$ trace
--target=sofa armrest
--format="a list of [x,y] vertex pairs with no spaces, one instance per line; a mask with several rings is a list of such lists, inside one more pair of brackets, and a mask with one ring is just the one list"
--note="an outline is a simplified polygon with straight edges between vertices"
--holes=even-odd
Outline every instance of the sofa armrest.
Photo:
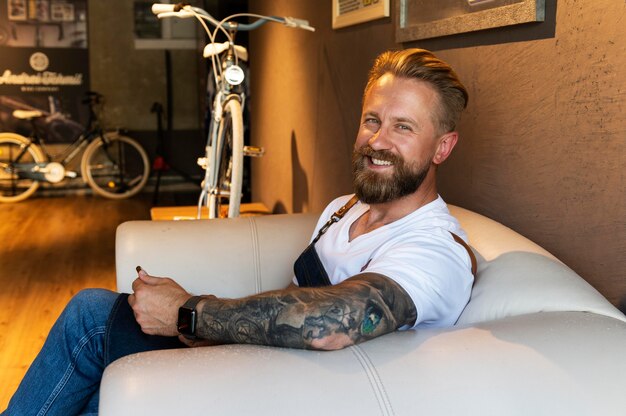
[[171,277],[189,292],[195,294],[212,294],[222,297],[241,297],[269,290],[286,288],[293,275],[293,262],[309,242],[318,216],[310,214],[291,214],[228,219],[188,221],[134,221],[123,223],[118,227],[116,237],[117,291],[130,293],[132,281],[137,277],[135,267],[139,264],[152,275]]

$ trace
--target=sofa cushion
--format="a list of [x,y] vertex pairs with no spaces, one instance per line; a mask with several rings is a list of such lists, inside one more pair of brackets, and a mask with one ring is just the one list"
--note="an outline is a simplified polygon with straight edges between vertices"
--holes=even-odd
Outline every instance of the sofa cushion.
[[589,284],[564,264],[553,259],[536,253],[519,251],[502,254],[490,261],[480,261],[478,273],[470,301],[456,324],[470,324],[537,312],[560,311],[577,311],[592,312],[626,321],[624,315],[620,312]]
[[476,254],[479,264],[477,276],[470,301],[456,324],[467,324],[544,311],[582,311],[593,312],[626,321],[624,315],[583,279],[542,247],[509,228],[484,216],[450,204],[450,211],[459,221],[467,233],[470,245]]

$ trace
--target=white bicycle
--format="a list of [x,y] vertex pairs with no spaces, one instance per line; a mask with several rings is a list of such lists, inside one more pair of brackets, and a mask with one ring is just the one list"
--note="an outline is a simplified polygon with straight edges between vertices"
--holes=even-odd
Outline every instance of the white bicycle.
[[[239,216],[243,177],[243,156],[259,157],[263,155],[265,149],[244,145],[243,109],[245,104],[245,74],[238,61],[247,61],[248,53],[245,47],[233,43],[237,31],[248,31],[253,30],[268,22],[276,22],[291,27],[314,31],[307,21],[288,17],[266,16],[248,13],[234,14],[219,21],[204,10],[184,3],[172,4],[156,4],[152,6],[152,12],[159,17],[196,18],[201,24],[210,39],[204,49],[203,56],[212,60],[213,80],[216,92],[211,109],[211,119],[204,157],[197,162],[206,170],[198,203],[198,218],[200,218],[202,207],[207,206],[209,218],[219,218],[223,199],[228,200],[228,218]],[[249,24],[233,21],[243,17],[250,17],[257,20]],[[227,41],[220,43],[215,42],[218,32],[225,34]],[[214,31],[210,30],[206,22],[214,26]]]

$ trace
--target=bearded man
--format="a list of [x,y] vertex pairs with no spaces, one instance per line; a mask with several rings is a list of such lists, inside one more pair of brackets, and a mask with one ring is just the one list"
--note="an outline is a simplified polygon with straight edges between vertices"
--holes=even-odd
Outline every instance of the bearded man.
[[294,282],[288,288],[239,299],[221,299],[211,295],[193,296],[171,279],[151,276],[139,268],[132,295],[122,295],[98,289],[85,290],[74,297],[60,317],[3,415],[97,413],[99,383],[110,353],[106,337],[107,327],[122,319],[128,326],[121,330],[154,336],[140,339],[124,332],[125,353],[172,347],[230,343],[250,343],[284,347],[326,350],[339,349],[398,330],[454,325],[469,299],[473,281],[471,252],[464,241],[465,234],[436,191],[436,167],[448,158],[458,140],[456,125],[467,102],[467,92],[452,69],[428,51],[416,49],[382,53],[376,60],[364,92],[361,122],[354,149],[353,164],[355,195],[340,196],[328,206],[320,218],[311,244],[296,261]]

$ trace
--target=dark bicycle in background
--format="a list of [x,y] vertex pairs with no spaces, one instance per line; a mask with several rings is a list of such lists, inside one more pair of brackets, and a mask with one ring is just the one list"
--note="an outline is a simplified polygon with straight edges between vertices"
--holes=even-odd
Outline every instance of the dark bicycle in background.
[[34,194],[41,182],[58,183],[68,178],[76,178],[78,173],[66,169],[69,163],[83,151],[80,166],[82,178],[94,192],[106,198],[117,199],[129,198],[141,191],[149,179],[150,165],[147,153],[137,141],[116,131],[105,131],[97,118],[96,106],[102,103],[103,96],[95,92],[88,92],[83,103],[89,106],[89,118],[86,127],[82,128],[83,132],[59,154],[53,156],[46,145],[46,135],[35,123],[36,119],[45,118],[64,117],[59,114],[49,114],[36,110],[14,110],[13,117],[30,121],[34,132],[28,137],[9,132],[0,132],[0,202],[16,202],[24,200]]

